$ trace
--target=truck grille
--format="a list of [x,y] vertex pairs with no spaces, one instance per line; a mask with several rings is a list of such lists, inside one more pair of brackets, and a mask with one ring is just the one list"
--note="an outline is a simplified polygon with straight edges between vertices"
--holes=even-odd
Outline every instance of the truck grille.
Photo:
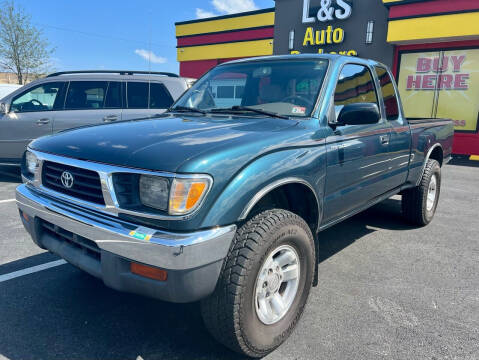
[[60,241],[66,242],[70,245],[82,250],[85,254],[90,256],[100,261],[101,251],[97,244],[93,241],[75,234],[60,227],[44,220],[40,220],[41,222],[42,231],[52,236],[56,239]]
[[[105,204],[102,192],[100,178],[97,172],[79,168],[59,163],[45,161],[43,164],[42,179],[42,183],[45,187],[61,193],[87,201],[103,205]],[[65,186],[62,183],[61,177],[64,172],[70,173],[73,177],[73,185],[69,188]]]

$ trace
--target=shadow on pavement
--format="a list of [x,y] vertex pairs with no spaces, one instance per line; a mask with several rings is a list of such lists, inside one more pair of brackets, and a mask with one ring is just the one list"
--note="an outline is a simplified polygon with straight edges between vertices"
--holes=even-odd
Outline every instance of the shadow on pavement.
[[[104,286],[102,282],[67,264],[56,268],[0,283],[0,354],[11,360],[48,359],[90,360],[125,359],[137,359],[139,355],[143,360],[166,359],[244,359],[215,342],[204,327],[201,317],[198,304],[173,304],[114,291]],[[382,229],[399,229],[408,228],[401,219],[398,200],[389,200],[320,234],[321,262],[332,256],[370,232]],[[45,253],[4,265],[0,269],[17,269],[20,265],[37,264],[41,261],[50,261],[56,259]]]
[[474,161],[467,159],[469,158],[461,157],[453,157],[453,159],[447,164],[450,165],[458,166],[473,167],[479,167],[479,161]]
[[104,286],[102,282],[67,264],[48,270],[0,283],[0,355],[12,360],[46,359],[93,360],[106,360],[137,359],[139,355],[143,360],[163,359],[243,359],[215,342],[208,333],[202,322],[198,304],[173,304],[114,291]]
[[342,250],[367,234],[383,229],[388,230],[402,230],[413,229],[403,219],[401,215],[401,201],[395,198],[391,198],[371,208],[320,233],[319,236],[319,262],[324,261]]
[[20,171],[20,167],[16,166],[0,166],[0,182],[21,183],[22,181]]
[[[17,271],[31,267],[43,264],[60,259],[58,256],[53,254],[49,252],[44,252],[37,255],[31,256],[14,261],[0,265],[0,275],[11,273]],[[0,311],[1,313],[1,306]]]

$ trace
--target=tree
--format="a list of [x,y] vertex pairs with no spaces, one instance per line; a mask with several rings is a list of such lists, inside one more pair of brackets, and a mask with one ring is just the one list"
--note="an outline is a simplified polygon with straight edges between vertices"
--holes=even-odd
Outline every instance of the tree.
[[50,56],[53,51],[48,42],[43,36],[42,30],[37,28],[32,24],[30,15],[27,14],[22,7],[16,7],[13,1],[8,1],[1,4],[0,15],[0,67],[17,75],[18,83],[22,85],[26,83],[30,77],[34,77],[45,72],[50,62]]

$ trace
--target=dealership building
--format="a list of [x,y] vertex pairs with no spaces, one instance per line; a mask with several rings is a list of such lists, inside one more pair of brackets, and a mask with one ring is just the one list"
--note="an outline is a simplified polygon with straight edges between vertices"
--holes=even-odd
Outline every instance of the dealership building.
[[197,20],[176,23],[177,57],[180,64],[180,75],[197,78],[216,65],[230,60],[255,56],[305,53],[332,53],[369,58],[382,62],[390,66],[396,78],[407,117],[452,118],[455,123],[454,154],[479,156],[479,0],[276,0],[274,8]]

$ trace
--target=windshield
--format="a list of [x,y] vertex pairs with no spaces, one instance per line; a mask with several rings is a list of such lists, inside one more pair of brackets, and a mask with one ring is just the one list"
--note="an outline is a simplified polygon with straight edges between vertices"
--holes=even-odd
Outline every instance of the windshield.
[[203,77],[187,92],[183,95],[173,107],[172,110],[188,109],[205,112],[252,111],[254,109],[284,116],[306,117],[311,115],[327,70],[328,60],[319,59],[317,60],[286,60],[256,61],[223,65],[213,69]]

